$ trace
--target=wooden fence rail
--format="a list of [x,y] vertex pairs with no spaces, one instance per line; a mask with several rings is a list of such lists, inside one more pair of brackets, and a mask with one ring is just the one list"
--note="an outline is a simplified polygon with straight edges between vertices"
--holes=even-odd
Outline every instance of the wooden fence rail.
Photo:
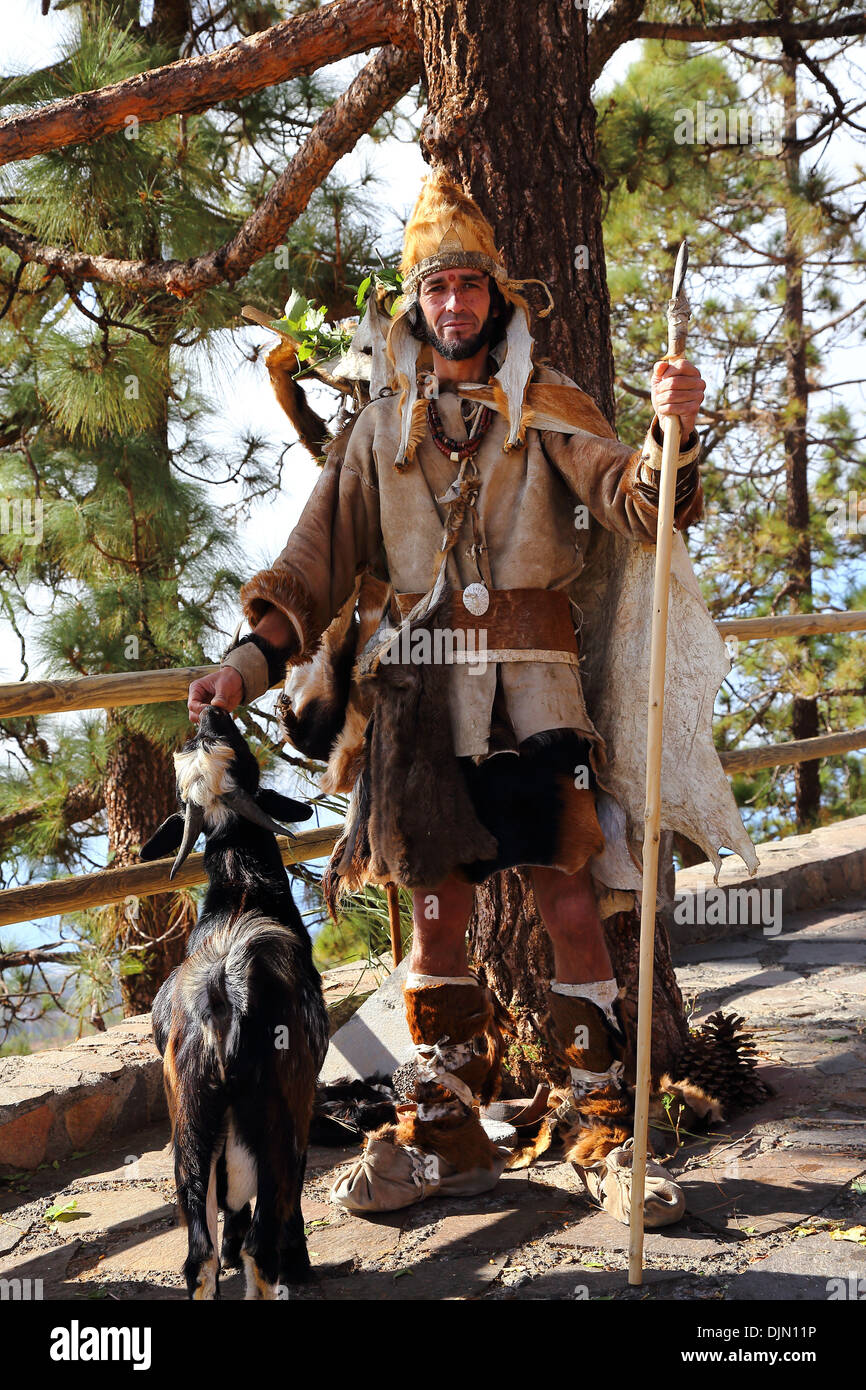
[[855,730],[824,735],[808,739],[721,752],[719,756],[724,769],[729,775],[777,766],[790,765],[857,750],[866,746],[866,727]]
[[[192,853],[171,883],[168,878],[172,860],[166,859],[78,876],[49,880],[0,892],[0,928],[19,922],[122,901],[128,896],[147,897],[158,893],[196,886],[206,881],[203,853]],[[342,824],[299,832],[291,841],[278,836],[278,843],[284,864],[306,862],[329,855],[343,829]]]
[[812,614],[801,614],[720,620],[715,624],[722,638],[735,637],[741,640],[752,640],[769,637],[820,635],[827,633],[866,630],[866,610],[848,610],[850,611]]

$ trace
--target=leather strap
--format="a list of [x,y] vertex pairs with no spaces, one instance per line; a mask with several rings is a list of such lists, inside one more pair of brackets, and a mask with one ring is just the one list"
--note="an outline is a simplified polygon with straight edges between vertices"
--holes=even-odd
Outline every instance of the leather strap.
[[[437,625],[454,630],[484,630],[488,660],[558,660],[573,664],[578,660],[578,648],[568,596],[563,590],[529,589],[489,590],[490,603],[486,613],[479,615],[471,614],[464,605],[461,592],[450,592]],[[408,593],[395,596],[403,619],[421,599],[423,594]]]

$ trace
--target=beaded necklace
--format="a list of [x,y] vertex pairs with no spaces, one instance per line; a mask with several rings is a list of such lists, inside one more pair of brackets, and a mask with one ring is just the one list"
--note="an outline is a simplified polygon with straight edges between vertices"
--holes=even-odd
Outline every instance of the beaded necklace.
[[453,462],[461,462],[476,452],[480,446],[482,439],[493,419],[493,412],[486,406],[482,407],[477,426],[469,438],[462,440],[452,439],[446,434],[434,400],[428,402],[427,416],[432,438],[437,448]]

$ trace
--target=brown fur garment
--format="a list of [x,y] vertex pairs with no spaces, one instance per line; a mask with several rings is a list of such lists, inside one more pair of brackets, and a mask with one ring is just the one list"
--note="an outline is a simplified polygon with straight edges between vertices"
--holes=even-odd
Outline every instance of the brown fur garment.
[[[658,1090],[650,1096],[650,1123],[663,1128],[672,1127],[691,1132],[705,1130],[710,1124],[719,1123],[724,1120],[723,1108],[717,1099],[689,1080],[674,1081],[669,1073],[665,1073],[659,1080]],[[670,1095],[673,1099],[669,1109],[664,1105],[664,1097]]]
[[[602,1009],[588,999],[568,996],[549,991],[545,996],[555,1048],[570,1066],[596,1072],[605,1072],[617,1058],[621,1050],[619,1042]],[[585,1029],[586,1047],[575,1046],[575,1035],[578,1028]]]
[[625,1143],[633,1134],[633,1118],[627,1098],[614,1086],[602,1091],[596,1092],[581,1102],[581,1115],[582,1123],[563,1135],[563,1141],[566,1159],[581,1166],[588,1166],[603,1158],[614,1149]]

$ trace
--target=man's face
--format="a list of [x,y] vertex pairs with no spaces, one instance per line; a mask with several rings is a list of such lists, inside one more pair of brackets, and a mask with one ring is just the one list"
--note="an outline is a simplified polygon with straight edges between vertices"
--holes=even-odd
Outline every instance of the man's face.
[[491,341],[496,315],[491,313],[489,278],[484,272],[459,268],[435,272],[422,281],[419,297],[419,304],[426,324],[428,340],[439,355],[451,361],[472,358],[484,344]]

